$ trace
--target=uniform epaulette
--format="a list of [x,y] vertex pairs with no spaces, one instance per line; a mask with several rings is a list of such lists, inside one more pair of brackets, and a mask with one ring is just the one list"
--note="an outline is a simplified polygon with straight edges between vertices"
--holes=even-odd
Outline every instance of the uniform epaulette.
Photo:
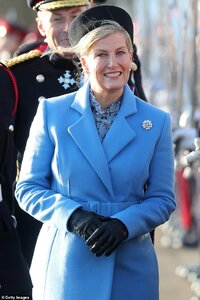
[[4,60],[4,65],[8,66],[6,67],[11,67],[15,65],[34,58],[37,57],[38,57],[43,54],[42,53],[40,50],[36,49],[32,50],[28,52],[12,58],[5,61]]

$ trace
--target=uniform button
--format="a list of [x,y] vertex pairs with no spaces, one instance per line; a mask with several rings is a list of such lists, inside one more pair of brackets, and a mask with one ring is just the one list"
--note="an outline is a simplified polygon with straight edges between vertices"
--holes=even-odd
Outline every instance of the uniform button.
[[10,130],[8,131],[14,131],[14,126],[13,125],[9,125],[8,129]]
[[39,102],[45,99],[45,97],[44,96],[40,96],[38,99],[38,103]]
[[45,78],[44,75],[40,74],[36,76],[36,79],[39,83],[44,82]]

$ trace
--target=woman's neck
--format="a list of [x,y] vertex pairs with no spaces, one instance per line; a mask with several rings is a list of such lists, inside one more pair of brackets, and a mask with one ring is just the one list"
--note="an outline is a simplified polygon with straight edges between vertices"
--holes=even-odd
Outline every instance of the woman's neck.
[[95,97],[96,100],[100,103],[101,107],[105,109],[113,102],[115,102],[119,100],[123,93],[123,90],[119,91],[119,89],[117,92],[113,92],[113,94],[110,90],[108,93],[106,91],[100,92],[94,91],[92,88],[92,92]]

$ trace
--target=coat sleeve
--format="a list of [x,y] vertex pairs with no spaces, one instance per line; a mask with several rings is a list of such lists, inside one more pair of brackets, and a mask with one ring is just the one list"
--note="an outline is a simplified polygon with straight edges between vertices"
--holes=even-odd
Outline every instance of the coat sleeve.
[[54,153],[54,142],[50,136],[48,130],[47,121],[48,117],[46,100],[40,102],[37,112],[32,124],[24,155],[19,181],[16,186],[15,196],[21,208],[37,219],[43,222],[47,222],[56,227],[61,229],[66,230],[66,225],[69,217],[80,205],[71,199],[64,196],[60,193],[56,192],[56,188],[52,188],[52,170],[51,166]]
[[172,139],[172,134],[170,122],[170,117],[168,113],[166,113],[164,123],[158,140],[155,149],[149,168],[149,176],[146,185],[147,188],[143,198],[141,199],[139,204],[133,205],[124,210],[119,212],[111,217],[120,219],[127,227],[129,235],[128,239],[137,237],[141,235],[149,232],[168,220],[171,214],[174,210],[176,206],[174,188],[174,155]]

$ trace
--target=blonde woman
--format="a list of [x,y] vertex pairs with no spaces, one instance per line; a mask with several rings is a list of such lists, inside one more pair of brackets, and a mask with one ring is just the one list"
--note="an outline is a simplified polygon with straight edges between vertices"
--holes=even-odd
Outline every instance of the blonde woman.
[[[120,14],[122,19],[131,17],[123,10],[112,6],[99,7],[99,18],[96,22],[93,17],[93,8],[82,14],[73,21],[69,31],[72,45],[66,52],[73,52],[78,55],[87,80],[79,91],[63,96],[45,100],[41,102],[32,126],[22,166],[21,176],[16,191],[16,196],[22,208],[36,218],[44,223],[38,239],[32,263],[31,272],[34,288],[34,299],[80,300],[159,300],[158,269],[156,256],[149,232],[159,225],[167,221],[175,208],[173,166],[173,150],[169,115],[135,96],[127,84],[132,66],[132,41],[128,32],[119,23],[109,20],[100,21],[100,16],[105,16],[108,8],[112,15]],[[75,31],[75,27],[80,28],[80,22],[83,30]]]

